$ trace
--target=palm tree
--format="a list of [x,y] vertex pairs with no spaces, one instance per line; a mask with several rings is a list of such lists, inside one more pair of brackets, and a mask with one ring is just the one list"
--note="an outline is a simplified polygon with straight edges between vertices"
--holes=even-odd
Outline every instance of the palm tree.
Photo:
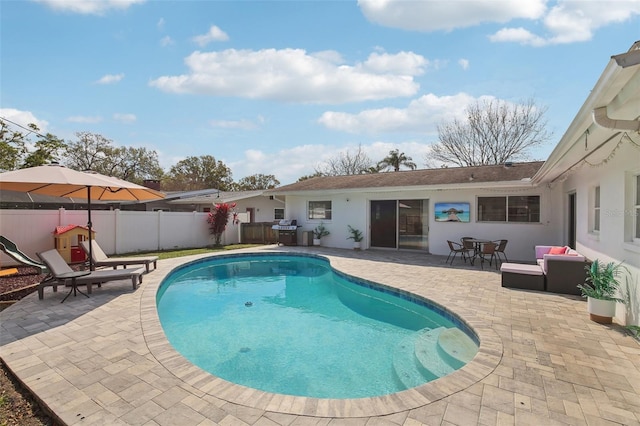
[[397,149],[390,151],[388,156],[386,157],[378,163],[378,166],[381,170],[386,168],[393,167],[395,172],[399,171],[401,166],[409,167],[411,170],[415,170],[417,166],[412,160],[412,158],[407,156],[402,152],[402,153]]

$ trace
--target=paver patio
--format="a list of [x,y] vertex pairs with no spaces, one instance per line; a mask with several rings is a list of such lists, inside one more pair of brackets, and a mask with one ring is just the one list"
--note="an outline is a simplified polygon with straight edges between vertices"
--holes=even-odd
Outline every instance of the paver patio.
[[259,250],[301,251],[326,256],[334,268],[351,275],[371,280],[428,298],[460,315],[481,336],[480,354],[463,369],[424,386],[387,397],[343,401],[302,398],[270,394],[234,385],[205,373],[179,356],[165,339],[155,313],[155,293],[163,277],[176,266],[195,257],[159,261],[157,270],[145,275],[143,285],[134,292],[127,280],[95,288],[90,298],[72,297],[60,305],[66,291],[52,292],[49,288],[41,302],[34,293],[0,314],[0,355],[8,366],[62,422],[71,425],[395,425],[583,425],[640,425],[640,344],[617,325],[607,326],[590,322],[583,298],[501,288],[499,273],[491,269],[480,270],[457,261],[450,267],[443,257],[415,253],[367,250],[357,251],[303,247],[270,247]]

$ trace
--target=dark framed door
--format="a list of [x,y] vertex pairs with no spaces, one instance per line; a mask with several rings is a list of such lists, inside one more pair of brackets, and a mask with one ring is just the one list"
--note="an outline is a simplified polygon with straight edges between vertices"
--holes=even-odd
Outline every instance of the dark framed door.
[[568,196],[568,228],[567,245],[575,250],[576,247],[576,230],[577,226],[576,199],[576,193],[569,193]]
[[371,247],[392,248],[396,248],[397,242],[397,200],[378,200],[370,202]]
[[246,210],[247,213],[249,213],[250,223],[255,223],[255,208],[247,207]]

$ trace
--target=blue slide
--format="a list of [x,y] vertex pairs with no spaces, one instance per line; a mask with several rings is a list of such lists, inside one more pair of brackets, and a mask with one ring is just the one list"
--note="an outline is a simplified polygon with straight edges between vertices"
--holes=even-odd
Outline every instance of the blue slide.
[[40,273],[44,273],[48,270],[45,265],[30,258],[18,249],[17,245],[10,240],[5,237],[0,235],[0,249],[15,260],[20,263],[25,265],[34,267],[39,269]]

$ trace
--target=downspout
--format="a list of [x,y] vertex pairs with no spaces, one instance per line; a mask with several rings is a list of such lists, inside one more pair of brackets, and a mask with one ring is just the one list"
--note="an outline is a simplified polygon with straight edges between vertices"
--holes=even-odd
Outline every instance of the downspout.
[[607,108],[605,105],[604,107],[600,107],[593,110],[593,118],[594,122],[600,126],[605,128],[617,130],[640,131],[640,121],[636,120],[619,120],[611,119],[607,114]]

